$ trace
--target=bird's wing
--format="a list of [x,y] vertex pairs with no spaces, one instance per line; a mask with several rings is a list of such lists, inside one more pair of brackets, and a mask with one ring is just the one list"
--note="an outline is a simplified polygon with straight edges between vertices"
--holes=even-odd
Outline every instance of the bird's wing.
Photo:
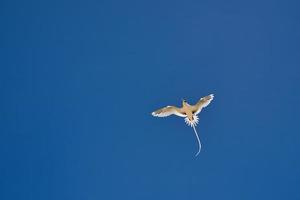
[[185,113],[181,111],[181,109],[174,106],[167,106],[165,107],[160,109],[153,112],[152,113],[153,116],[160,117],[165,117],[169,116],[173,114],[181,117],[186,117]]
[[199,114],[202,109],[203,108],[209,105],[212,100],[213,100],[214,96],[215,95],[211,94],[210,95],[203,97],[192,107],[192,112],[197,115],[198,114]]

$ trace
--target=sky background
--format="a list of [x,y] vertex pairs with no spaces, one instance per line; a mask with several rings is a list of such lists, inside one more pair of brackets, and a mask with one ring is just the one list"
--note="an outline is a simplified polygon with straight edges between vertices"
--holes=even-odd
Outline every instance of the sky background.
[[[65,200],[109,200],[113,199],[174,200],[224,199],[233,200],[300,199],[300,127],[300,90],[300,2],[295,0],[254,0],[250,1],[230,0],[190,0],[184,1],[170,0],[136,1],[68,0],[38,1],[2,0],[0,4],[0,92],[0,200]],[[150,113],[154,110],[167,105],[181,106],[181,97],[192,103],[211,93],[215,94],[215,100],[200,113],[200,122],[197,128],[204,148],[196,159],[197,143],[192,129],[185,125],[183,118],[174,117],[164,118],[153,118]]]

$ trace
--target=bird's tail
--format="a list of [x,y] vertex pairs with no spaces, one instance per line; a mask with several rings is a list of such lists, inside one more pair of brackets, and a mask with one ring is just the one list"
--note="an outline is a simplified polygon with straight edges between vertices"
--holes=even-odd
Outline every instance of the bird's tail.
[[198,156],[199,152],[200,154],[201,148],[201,142],[195,127],[196,126],[192,125],[194,131],[197,139],[199,149],[198,150],[198,151],[195,156]]

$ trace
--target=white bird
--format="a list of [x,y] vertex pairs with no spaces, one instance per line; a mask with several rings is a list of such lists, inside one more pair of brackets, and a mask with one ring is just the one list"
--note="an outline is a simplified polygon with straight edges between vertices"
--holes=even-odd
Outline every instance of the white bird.
[[199,148],[197,153],[196,156],[200,153],[201,149],[201,143],[199,137],[195,128],[199,121],[199,117],[197,115],[201,112],[202,108],[203,108],[209,105],[212,100],[213,100],[214,96],[215,95],[211,94],[209,95],[201,98],[195,105],[191,105],[189,104],[184,100],[182,100],[182,107],[180,108],[173,106],[167,106],[156,111],[152,112],[152,115],[158,117],[166,117],[174,114],[175,115],[186,118],[185,119],[185,121],[189,126],[193,127],[198,143]]

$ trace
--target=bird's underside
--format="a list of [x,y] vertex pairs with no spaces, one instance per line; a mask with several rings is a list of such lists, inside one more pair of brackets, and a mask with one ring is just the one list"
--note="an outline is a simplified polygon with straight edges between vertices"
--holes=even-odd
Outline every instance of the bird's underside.
[[201,143],[197,132],[195,128],[199,120],[198,115],[204,107],[208,106],[215,96],[212,94],[209,95],[201,98],[195,105],[191,105],[189,104],[184,100],[183,99],[182,106],[183,107],[179,108],[174,106],[167,106],[152,112],[152,115],[158,117],[166,117],[171,115],[175,115],[180,117],[184,117],[187,124],[193,128],[198,141],[199,149],[196,155],[196,156],[200,153],[201,147]]
[[180,117],[188,117],[189,120],[192,121],[194,117],[200,113],[203,107],[204,108],[205,107],[213,100],[214,96],[213,94],[201,98],[195,105],[190,105],[185,101],[183,101],[183,104],[181,108],[180,108],[173,106],[167,106],[152,112],[152,115],[158,117],[166,117],[172,115],[176,115]]

